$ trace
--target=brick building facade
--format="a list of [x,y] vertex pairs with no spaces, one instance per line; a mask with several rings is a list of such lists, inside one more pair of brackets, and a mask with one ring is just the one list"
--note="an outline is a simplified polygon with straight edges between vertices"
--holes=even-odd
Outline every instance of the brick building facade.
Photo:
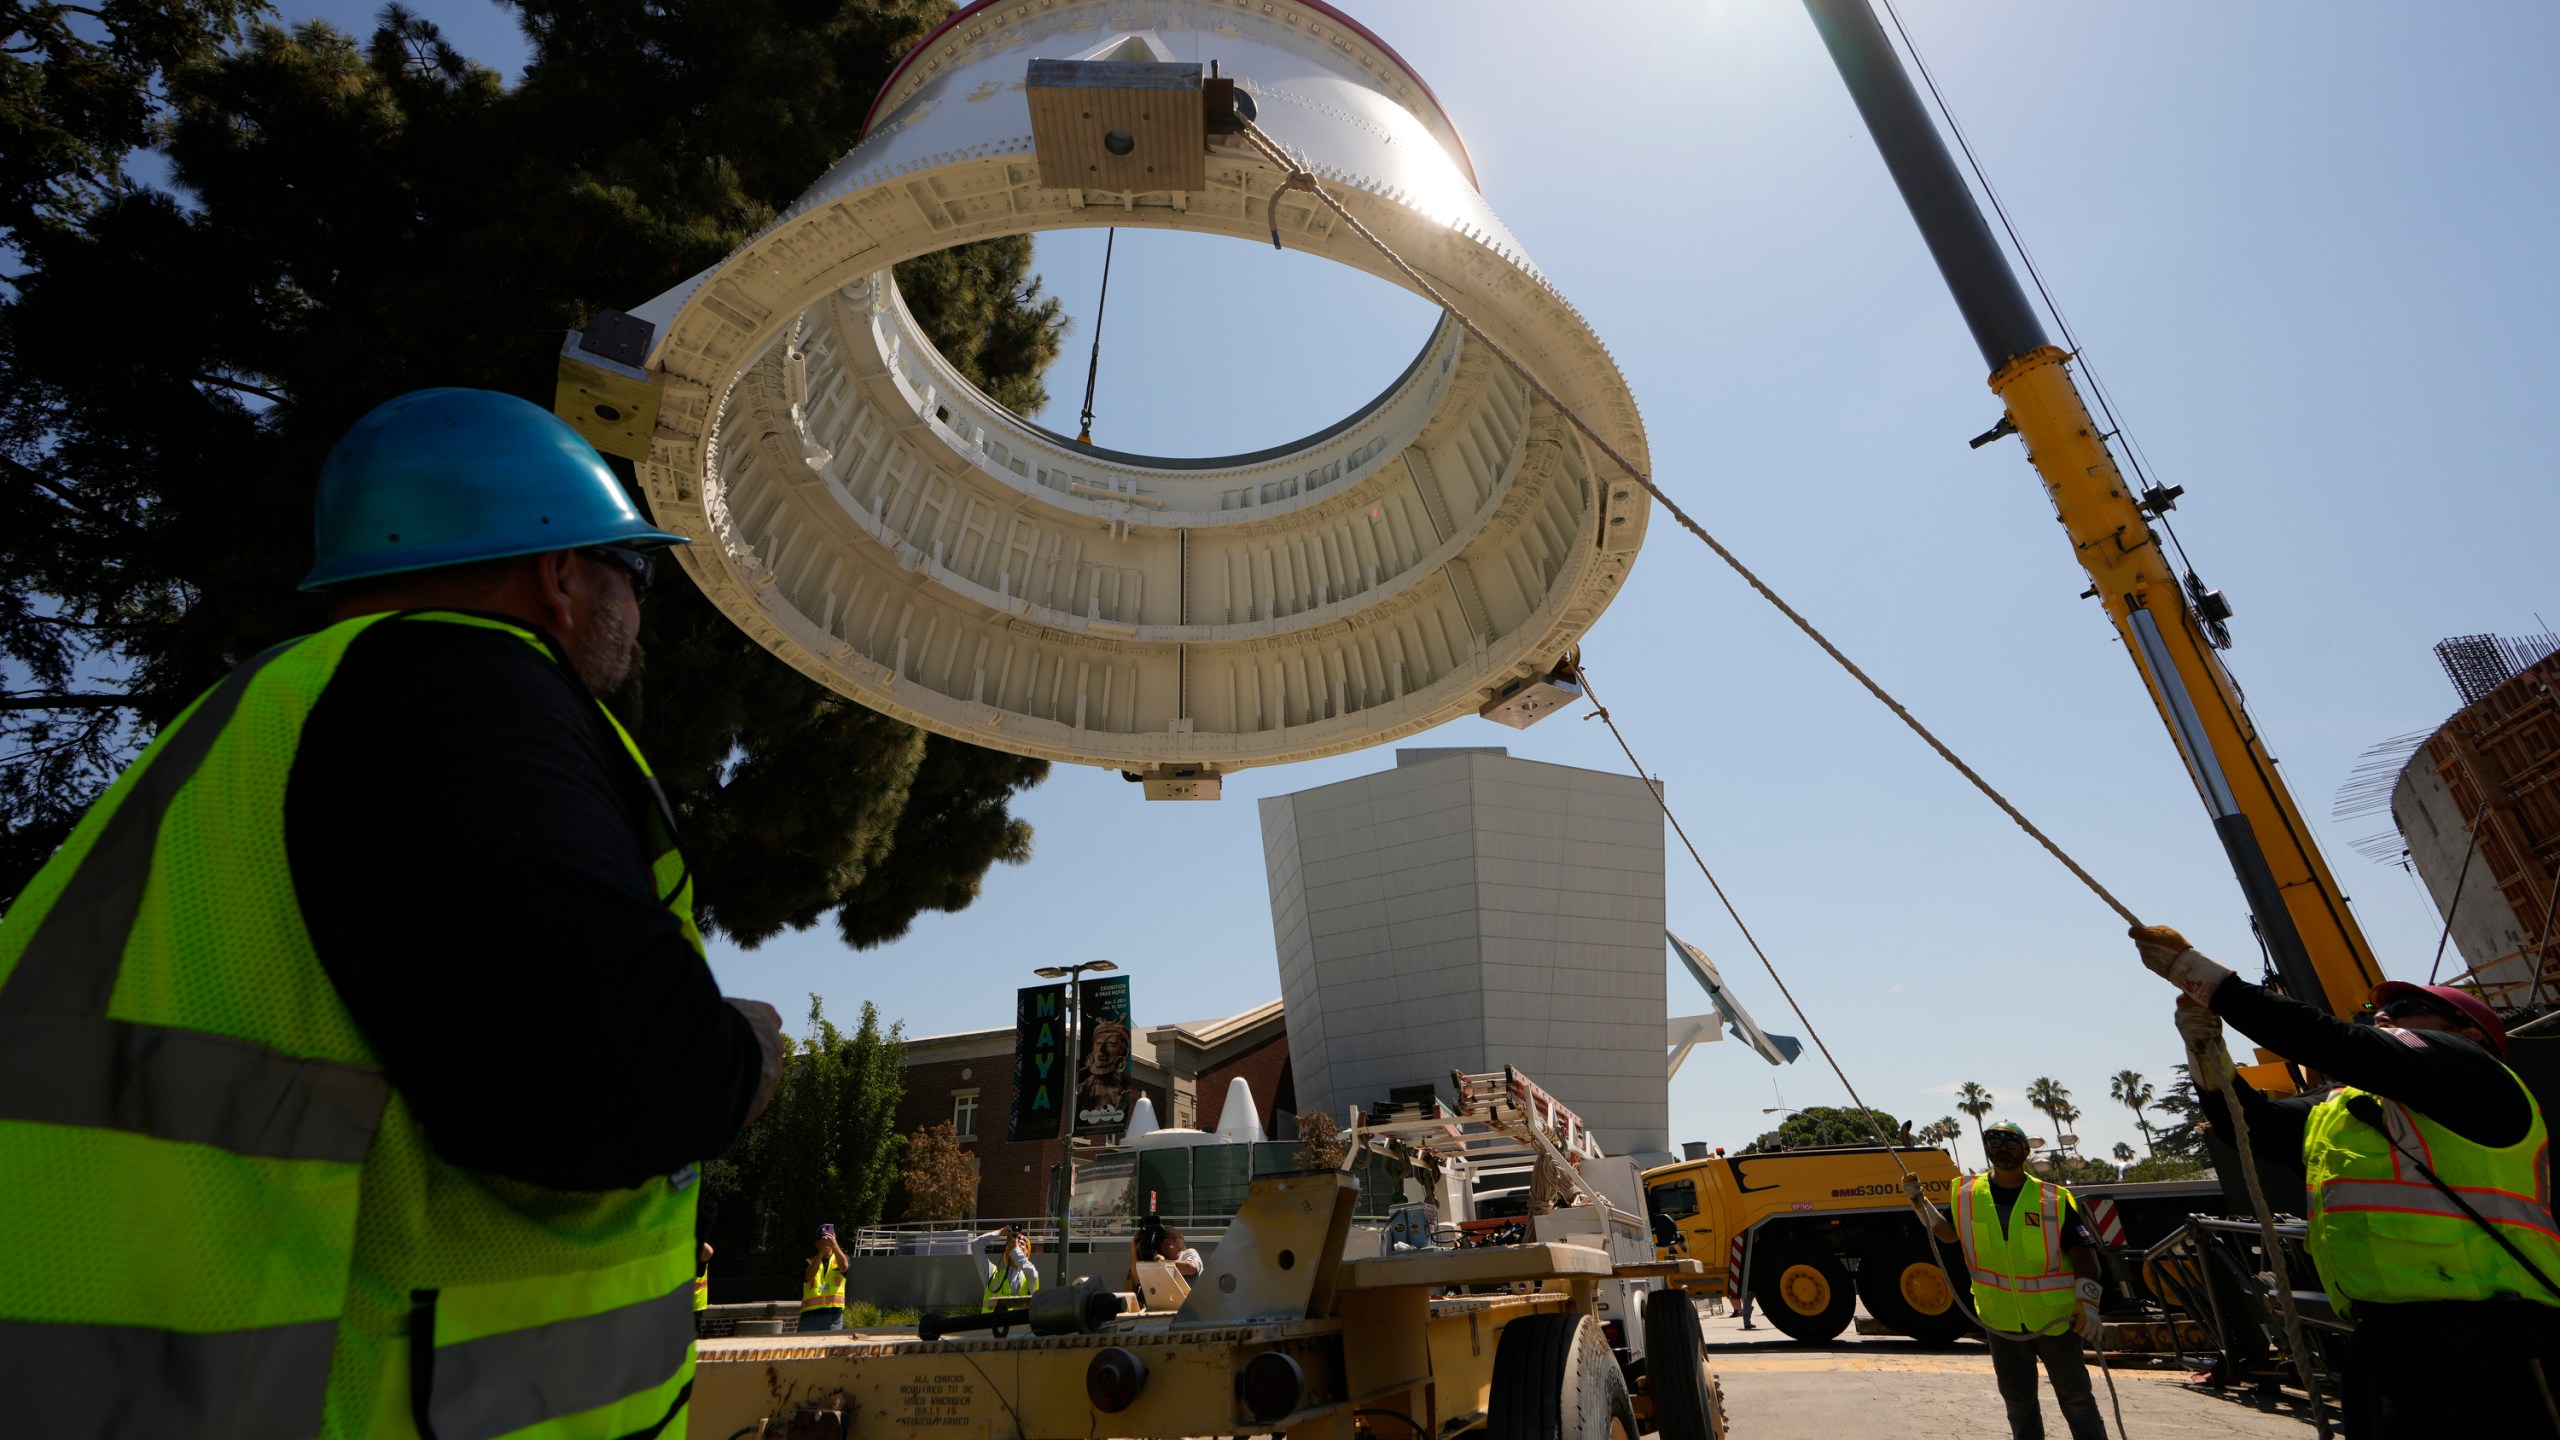
[[[905,1092],[897,1118],[898,1133],[910,1135],[926,1126],[949,1120],[979,1167],[978,1193],[970,1218],[1028,1217],[1045,1213],[1052,1203],[1052,1172],[1060,1158],[1056,1138],[1006,1140],[1006,1127],[1012,1104],[1013,1027],[1007,1027],[909,1039],[905,1051]],[[1277,999],[1237,1016],[1141,1029],[1132,1037],[1136,1083],[1152,1102],[1161,1125],[1215,1128],[1231,1078],[1242,1074],[1253,1090],[1265,1133],[1277,1139],[1294,1105],[1282,1004]],[[906,1197],[901,1186],[890,1198],[885,1218],[906,1219]]]

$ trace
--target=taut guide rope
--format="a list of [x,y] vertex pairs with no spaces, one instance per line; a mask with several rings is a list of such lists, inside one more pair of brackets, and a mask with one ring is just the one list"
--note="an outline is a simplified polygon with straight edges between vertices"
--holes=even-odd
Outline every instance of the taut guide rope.
[[[1508,368],[1692,534],[2129,925],[2139,928],[2141,919],[1687,512],[1529,369],[1357,217],[1259,127],[1247,121],[1242,136],[1284,173],[1269,202],[1273,242],[1280,245],[1276,208],[1281,194],[1294,189],[1310,193]],[[1567,657],[1572,670],[1699,869],[1897,1168],[1909,1180],[1913,1175],[1730,900],[1591,687],[1577,657]],[[2246,1122],[2236,1102],[2224,1106],[2233,1121],[2233,1138],[2258,1223],[2263,1251],[2275,1279],[2271,1287],[2294,1363],[2311,1403],[2319,1434],[2327,1440],[2326,1415],[2282,1262],[2281,1244],[2258,1177]],[[2119,1434],[2126,1433],[2116,1390],[2102,1347],[2092,1344],[2107,1382]],[[1979,1324],[1959,1294],[1955,1303]]]

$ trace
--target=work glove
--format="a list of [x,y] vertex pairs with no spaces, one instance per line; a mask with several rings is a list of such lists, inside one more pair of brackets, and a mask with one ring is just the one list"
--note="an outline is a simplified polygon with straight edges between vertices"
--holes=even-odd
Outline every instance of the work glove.
[[2213,961],[2190,946],[2179,932],[2167,926],[2135,926],[2129,930],[2145,967],[2173,983],[2198,1004],[2209,1005],[2215,989],[2234,972]]
[[1904,1182],[1905,1193],[1914,1212],[1925,1227],[1934,1230],[1942,1221],[1941,1213],[1925,1194],[1922,1182],[1915,1176],[1906,1175]]
[[2204,1006],[2182,999],[2175,1009],[2175,1025],[2190,1051],[2200,1052],[2224,1042],[2224,1025],[2220,1017]]
[[2103,1334],[2100,1306],[2103,1292],[2100,1282],[2082,1278],[2075,1287],[2078,1301],[2077,1333],[2093,1348],[2102,1348]]
[[2200,1090],[2220,1091],[2230,1079],[2232,1063],[2225,1039],[2223,1023],[2219,1016],[2198,1003],[2182,998],[2176,1006],[2175,1023],[2189,1053],[2191,1077]]

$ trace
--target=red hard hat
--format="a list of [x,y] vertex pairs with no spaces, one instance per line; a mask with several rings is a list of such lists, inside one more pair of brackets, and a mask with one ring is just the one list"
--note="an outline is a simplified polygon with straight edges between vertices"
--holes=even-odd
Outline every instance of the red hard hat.
[[2414,995],[2424,995],[2444,1004],[2463,1016],[2486,1036],[2497,1053],[2503,1057],[2508,1049],[2507,1032],[2490,1007],[2472,993],[2452,986],[2436,985],[2419,985],[2411,982],[2387,981],[2373,989],[2369,1002],[2376,1010],[2396,999]]

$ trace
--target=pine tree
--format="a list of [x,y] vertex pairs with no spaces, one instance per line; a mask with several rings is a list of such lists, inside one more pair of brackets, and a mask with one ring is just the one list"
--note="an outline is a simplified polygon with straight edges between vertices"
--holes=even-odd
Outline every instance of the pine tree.
[[[106,7],[19,6],[0,66],[0,240],[17,262],[0,286],[0,906],[5,906],[152,731],[248,655],[320,624],[320,604],[293,588],[309,564],[310,500],[322,457],[354,418],[389,396],[425,385],[484,385],[548,403],[560,335],[596,310],[644,301],[725,255],[848,149],[889,67],[950,8],[943,0],[516,0],[533,54],[517,85],[457,52],[430,23],[393,4],[364,42],[316,21],[284,29],[241,0],[122,0]],[[745,944],[829,918],[854,946],[895,939],[920,911],[965,907],[991,864],[1026,860],[1031,831],[1008,807],[1047,765],[926,735],[822,689],[752,643],[685,582],[655,589],[644,622],[651,697],[641,737],[679,813],[703,922]],[[1016,236],[900,267],[911,305],[958,366],[1007,403],[1034,407],[1063,322],[1029,274],[1030,241]],[[136,156],[157,147],[174,188],[137,184]]]

